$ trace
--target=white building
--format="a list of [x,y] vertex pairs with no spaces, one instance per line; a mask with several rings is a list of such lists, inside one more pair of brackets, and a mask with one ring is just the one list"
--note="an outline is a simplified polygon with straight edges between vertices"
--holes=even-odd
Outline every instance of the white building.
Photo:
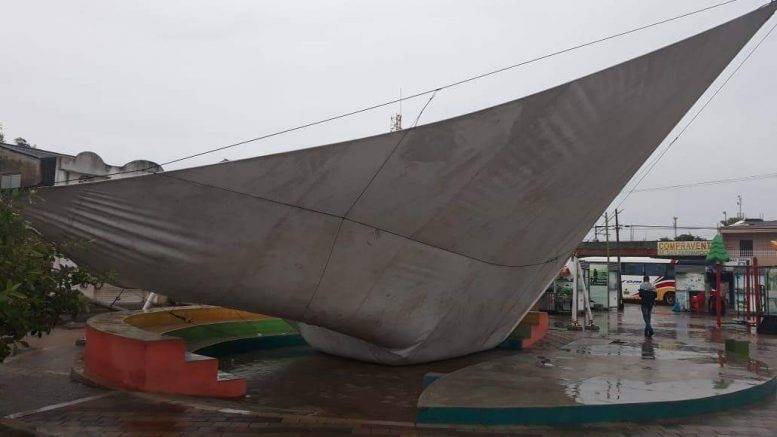
[[[82,152],[74,156],[32,147],[0,143],[0,188],[4,189],[81,183],[136,176],[163,171],[162,167],[153,162],[145,160],[134,160],[122,166],[114,166],[105,163],[100,156],[93,152]],[[133,307],[139,307],[148,295],[148,291],[132,289],[123,289],[110,284],[104,284],[99,290],[91,286],[83,287],[81,291],[89,298],[108,304]],[[54,266],[73,264],[69,260],[61,259],[56,261]],[[164,296],[157,295],[154,303],[161,303],[165,301]]]
[[14,188],[88,182],[117,178],[129,177],[162,171],[162,167],[155,163],[147,160],[135,160],[121,166],[107,165],[100,156],[93,152],[85,151],[74,156],[32,147],[0,143],[0,188]]

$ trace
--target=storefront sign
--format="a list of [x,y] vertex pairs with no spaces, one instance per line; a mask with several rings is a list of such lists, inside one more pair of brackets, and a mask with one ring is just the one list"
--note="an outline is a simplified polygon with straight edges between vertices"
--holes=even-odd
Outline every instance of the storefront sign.
[[663,241],[657,243],[657,256],[705,256],[708,254],[710,246],[710,241]]

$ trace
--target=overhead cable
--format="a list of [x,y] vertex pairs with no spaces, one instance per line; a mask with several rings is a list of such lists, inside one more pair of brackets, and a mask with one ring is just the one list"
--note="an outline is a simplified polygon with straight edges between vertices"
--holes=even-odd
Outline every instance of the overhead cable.
[[651,187],[634,190],[634,193],[670,190],[690,188],[701,186],[715,185],[764,179],[773,178],[777,177],[777,172],[759,174],[737,177],[726,178],[713,180],[695,182],[683,184]]
[[632,187],[630,191],[622,198],[615,208],[617,210],[635,191],[640,184],[650,173],[671,148],[715,98],[741,68],[751,57],[760,46],[770,35],[777,26],[776,22],[750,51],[746,56],[726,78],[711,96],[685,125],[672,140],[664,150],[660,152],[656,159],[648,166],[646,170]]
[[[375,104],[359,109],[313,121],[278,131],[184,156],[158,164],[162,166],[167,165],[262,140],[352,116],[388,106],[468,83],[546,59],[579,49],[597,44],[697,14],[736,2],[740,0],[729,0],[679,15],[610,35],[536,57],[483,73],[472,76],[434,88],[419,92],[406,96]],[[156,167],[151,166],[147,168],[109,173],[105,175],[94,176],[99,178],[120,174],[152,170]],[[53,185],[65,184],[81,179],[71,179],[57,182]]]

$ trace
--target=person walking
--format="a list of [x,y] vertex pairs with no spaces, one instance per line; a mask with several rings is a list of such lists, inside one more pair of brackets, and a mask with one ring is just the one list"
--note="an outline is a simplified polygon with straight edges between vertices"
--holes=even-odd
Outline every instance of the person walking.
[[649,276],[645,275],[642,282],[639,287],[638,293],[640,298],[641,308],[645,324],[644,337],[653,337],[654,331],[651,325],[651,316],[654,304],[657,297],[657,292],[655,286],[650,281]]

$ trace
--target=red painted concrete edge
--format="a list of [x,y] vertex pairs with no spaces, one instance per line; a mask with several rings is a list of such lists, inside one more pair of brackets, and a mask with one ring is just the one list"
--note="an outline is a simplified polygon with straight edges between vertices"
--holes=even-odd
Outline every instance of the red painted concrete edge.
[[150,341],[136,339],[109,332],[99,330],[89,324],[86,329],[86,349],[84,355],[84,376],[101,385],[114,388],[160,393],[227,398],[243,397],[247,389],[246,381],[238,378],[218,381],[218,361],[212,357],[194,361],[186,361],[185,342],[175,338]]
[[530,348],[534,344],[543,338],[547,333],[549,329],[549,318],[548,313],[544,312],[537,312],[537,323],[531,326],[531,337],[528,339],[523,339],[521,344],[522,349]]

